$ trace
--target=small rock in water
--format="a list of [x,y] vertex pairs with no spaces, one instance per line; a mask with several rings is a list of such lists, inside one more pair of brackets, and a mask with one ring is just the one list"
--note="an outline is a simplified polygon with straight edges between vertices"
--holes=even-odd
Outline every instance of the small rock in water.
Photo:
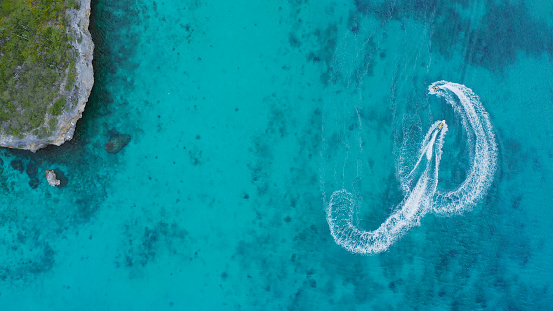
[[29,185],[32,189],[36,189],[38,187],[39,183],[39,179],[35,177],[34,177],[29,181]]
[[61,182],[58,178],[57,180],[57,176],[54,170],[46,170],[45,176],[49,184],[50,185],[54,187],[58,186],[62,183]]
[[37,176],[38,172],[38,167],[35,162],[32,161],[28,163],[26,170],[27,175],[31,178],[35,178]]
[[20,172],[23,172],[24,169],[23,164],[21,160],[12,160],[10,164],[11,164],[12,168]]
[[115,134],[114,136],[113,134],[105,145],[105,148],[108,153],[117,153],[122,149],[130,142],[131,138],[131,136],[127,134]]

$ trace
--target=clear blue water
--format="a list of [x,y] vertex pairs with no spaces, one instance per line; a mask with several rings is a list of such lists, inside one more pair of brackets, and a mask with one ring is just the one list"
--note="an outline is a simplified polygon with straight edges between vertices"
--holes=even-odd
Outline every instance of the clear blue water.
[[[3,149],[0,179],[0,307],[4,310],[547,310],[552,308],[553,208],[553,1],[410,1],[304,1],[94,0],[90,26],[95,42],[95,86],[75,138],[61,147],[49,147],[34,154]],[[349,253],[332,240],[326,218],[326,205],[333,190],[354,187],[363,201],[358,210],[359,226],[373,231],[403,199],[397,172],[402,143],[412,129],[417,140],[435,120],[446,120],[449,127],[440,169],[440,185],[447,189],[463,180],[467,172],[466,132],[450,106],[427,92],[428,85],[441,79],[466,85],[478,94],[491,119],[498,145],[498,168],[488,193],[468,212],[447,218],[429,214],[384,253],[367,256]],[[333,131],[339,127],[360,134],[363,149],[348,154],[332,147]],[[118,154],[109,154],[103,149],[112,129],[132,136],[131,142]],[[37,165],[40,183],[35,190],[29,186],[30,176],[11,167],[12,159]],[[42,172],[57,167],[66,174],[69,183],[63,189],[47,186]],[[359,160],[358,165],[345,165],[336,178],[336,164],[346,163],[349,156]],[[333,137],[339,145],[360,144],[349,137]]]

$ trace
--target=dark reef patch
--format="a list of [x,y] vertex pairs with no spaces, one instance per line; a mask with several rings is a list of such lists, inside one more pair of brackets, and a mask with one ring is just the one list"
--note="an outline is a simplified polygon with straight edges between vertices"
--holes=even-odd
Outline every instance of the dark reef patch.
[[37,164],[33,161],[31,161],[27,164],[26,171],[27,175],[31,178],[36,177],[38,173],[38,168]]
[[[301,1],[292,4],[296,7],[291,10],[289,19],[293,21],[290,32],[288,36],[288,40],[291,47],[305,53],[307,60],[315,64],[321,63],[326,66],[325,71],[329,70],[338,38],[338,27],[336,23],[331,23],[323,28],[317,28],[313,30],[299,17],[306,4]],[[330,75],[325,72],[321,76],[322,83],[327,83]]]
[[[430,25],[432,47],[446,58],[450,58],[454,50],[460,51],[467,63],[485,68],[494,72],[502,72],[506,66],[513,64],[516,60],[518,53],[523,52],[532,57],[539,57],[545,53],[553,57],[553,29],[543,22],[535,20],[528,12],[526,5],[521,1],[493,1],[483,0],[475,1],[470,4],[463,0],[451,0],[447,1],[437,0],[386,0],[377,4],[367,0],[355,0],[357,11],[351,13],[351,19],[355,20],[358,14],[374,16],[386,24],[389,20],[403,21],[410,19]],[[484,16],[478,21],[478,15],[471,14],[471,7],[478,7],[478,3],[483,3],[486,9]],[[357,30],[353,26],[352,31]]]
[[89,100],[97,103],[93,110],[87,106],[86,114],[94,116],[107,116],[120,109],[125,109],[126,103],[123,99],[118,99],[115,94],[128,93],[134,89],[134,82],[132,74],[139,64],[134,60],[135,48],[138,44],[139,36],[132,27],[136,20],[140,18],[137,9],[137,5],[141,5],[140,1],[122,0],[124,1],[94,1],[91,6],[92,16],[90,29],[95,45],[93,65],[95,69],[95,84]]
[[18,159],[15,159],[10,162],[11,167],[15,170],[21,173],[24,171],[24,166],[22,161]]
[[41,274],[51,269],[55,262],[55,252],[47,241],[44,240],[41,232],[38,228],[20,227],[11,226],[12,233],[11,240],[5,240],[2,242],[16,245],[9,250],[14,254],[11,256],[7,257],[7,261],[3,261],[0,265],[0,281],[7,281],[26,280],[31,276]]
[[149,226],[145,226],[141,234],[139,228],[129,225],[126,226],[125,234],[127,238],[125,243],[122,248],[123,253],[117,256],[115,263],[117,267],[132,267],[136,266],[141,267],[145,266],[156,258],[157,254],[162,250],[169,253],[171,255],[182,254],[183,250],[179,248],[184,239],[188,238],[188,232],[180,228],[178,224],[174,222],[170,224],[163,221],[159,221]]
[[29,186],[33,189],[36,189],[40,183],[39,179],[35,177],[32,177],[29,182]]
[[105,150],[109,153],[115,154],[122,150],[130,141],[131,140],[131,136],[127,134],[122,134],[118,132],[114,129],[111,129],[109,135],[109,139],[105,144]]
[[536,21],[530,16],[526,7],[522,1],[518,4],[506,3],[498,3],[492,2],[488,4],[488,9],[480,25],[475,31],[471,31],[468,36],[467,51],[465,58],[469,63],[489,69],[495,72],[499,72],[506,66],[515,62],[519,52],[524,52],[528,55],[534,57],[539,57],[545,53],[553,57],[553,29],[542,22]]
[[[470,22],[467,20],[462,18],[460,14],[454,9],[446,9],[443,14],[435,16],[435,22],[436,26],[432,32],[431,36],[431,40],[433,44],[432,49],[436,49],[440,53],[447,59],[450,59],[452,55],[457,43],[461,41],[467,30],[470,29]],[[457,21],[454,23],[451,21]]]

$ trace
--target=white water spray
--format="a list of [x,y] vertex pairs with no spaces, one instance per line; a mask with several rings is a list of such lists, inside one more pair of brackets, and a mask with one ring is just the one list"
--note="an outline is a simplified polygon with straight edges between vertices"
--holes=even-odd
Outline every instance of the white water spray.
[[429,85],[429,93],[444,98],[461,117],[462,123],[467,132],[467,143],[471,161],[469,170],[466,178],[456,190],[443,193],[438,191],[433,199],[432,210],[436,213],[444,215],[459,213],[473,206],[477,199],[483,196],[491,184],[496,169],[497,155],[497,148],[493,131],[489,117],[478,97],[472,90],[463,85],[444,81],[439,81]]
[[437,121],[431,126],[424,139],[419,150],[418,159],[414,167],[402,183],[403,189],[409,189],[407,183],[416,179],[415,173],[422,163],[425,167],[412,190],[408,190],[404,199],[392,215],[374,231],[364,231],[354,224],[356,216],[354,211],[359,201],[353,195],[344,189],[333,192],[326,210],[328,223],[332,235],[337,243],[352,253],[370,254],[382,252],[400,238],[412,227],[419,224],[422,217],[427,213],[432,211],[439,214],[446,215],[459,213],[473,205],[477,199],[483,196],[490,185],[496,168],[497,149],[494,136],[489,118],[478,97],[468,88],[459,84],[442,81],[430,85],[429,92],[444,98],[461,117],[462,123],[467,131],[471,162],[469,172],[464,182],[457,188],[449,192],[437,192],[439,166],[442,153],[443,142],[447,129],[446,121]]

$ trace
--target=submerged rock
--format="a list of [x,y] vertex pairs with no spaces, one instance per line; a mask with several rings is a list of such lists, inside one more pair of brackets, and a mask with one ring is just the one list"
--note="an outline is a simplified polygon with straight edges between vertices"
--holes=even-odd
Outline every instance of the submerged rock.
[[35,177],[31,178],[29,182],[29,185],[32,189],[36,189],[38,187],[39,183],[39,179]]
[[12,168],[20,172],[23,172],[24,168],[23,166],[23,162],[20,160],[12,160],[10,164]]
[[112,135],[108,141],[105,145],[105,150],[109,153],[117,153],[122,149],[130,142],[131,138],[131,136],[127,134],[117,134],[119,133]]
[[32,161],[27,164],[26,171],[27,175],[31,178],[35,178],[37,176],[38,172],[38,167],[35,162]]
[[61,183],[61,182],[57,177],[56,172],[55,174],[54,170],[46,170],[45,176],[50,186],[51,186],[55,187],[60,185]]

